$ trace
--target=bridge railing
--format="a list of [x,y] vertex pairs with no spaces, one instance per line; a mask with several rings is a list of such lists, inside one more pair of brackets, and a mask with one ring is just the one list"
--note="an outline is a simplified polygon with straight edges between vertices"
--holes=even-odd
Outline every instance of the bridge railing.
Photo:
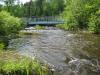
[[65,21],[60,17],[48,16],[50,17],[33,17],[28,20],[34,22],[39,22],[37,21],[41,22],[39,21],[46,21],[46,22],[50,21],[48,22],[53,21]]

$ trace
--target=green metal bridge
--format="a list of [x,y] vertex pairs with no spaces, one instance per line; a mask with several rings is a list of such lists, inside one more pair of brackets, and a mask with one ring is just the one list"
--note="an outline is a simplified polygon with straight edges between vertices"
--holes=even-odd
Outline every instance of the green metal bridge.
[[28,19],[27,20],[27,25],[30,26],[41,25],[48,26],[52,25],[63,24],[64,22],[64,20],[60,17],[47,16],[43,17],[32,17]]

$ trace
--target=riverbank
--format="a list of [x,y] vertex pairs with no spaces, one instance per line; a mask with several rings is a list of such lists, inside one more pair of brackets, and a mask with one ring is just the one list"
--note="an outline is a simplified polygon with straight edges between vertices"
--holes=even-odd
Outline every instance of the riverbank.
[[34,57],[30,58],[28,58],[24,56],[19,55],[15,50],[11,51],[10,50],[8,51],[0,51],[0,75],[47,75],[47,70],[45,69],[43,69],[42,65],[39,65],[41,64],[37,61],[36,60]]

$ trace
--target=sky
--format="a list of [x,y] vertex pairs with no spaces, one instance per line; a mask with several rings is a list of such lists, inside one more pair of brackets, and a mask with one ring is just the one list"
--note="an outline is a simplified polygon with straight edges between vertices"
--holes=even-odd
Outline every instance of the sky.
[[[29,0],[20,0],[21,3],[25,3],[31,1]],[[5,4],[1,2],[0,2],[0,4]],[[32,0],[34,1],[36,0]]]
[[31,0],[19,0],[23,3],[30,1]]

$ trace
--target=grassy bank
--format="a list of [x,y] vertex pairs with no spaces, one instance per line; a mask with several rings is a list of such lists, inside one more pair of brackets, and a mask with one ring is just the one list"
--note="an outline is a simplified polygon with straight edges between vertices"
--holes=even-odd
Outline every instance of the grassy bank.
[[23,56],[18,55],[16,52],[10,51],[0,51],[0,75],[47,75],[47,71],[44,69],[42,67],[34,58],[34,60],[29,58],[27,58]]

